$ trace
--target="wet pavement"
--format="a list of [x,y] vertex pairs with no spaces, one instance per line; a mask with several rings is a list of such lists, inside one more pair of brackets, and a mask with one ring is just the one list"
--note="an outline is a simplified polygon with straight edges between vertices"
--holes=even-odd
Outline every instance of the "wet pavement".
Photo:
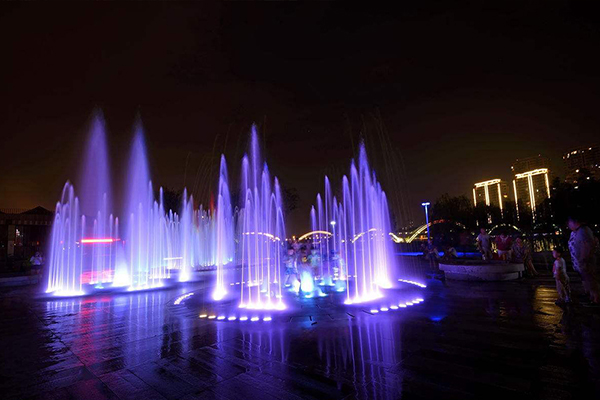
[[[350,315],[330,319],[326,313],[314,318],[255,324],[201,319],[184,307],[172,307],[174,299],[191,291],[202,289],[203,282],[166,290],[47,301],[33,299],[34,288],[3,289],[0,293],[0,392],[3,399],[53,399],[74,398],[97,399],[306,399],[481,398],[574,399],[600,395],[600,310],[577,306],[565,311],[554,304],[556,297],[553,278],[547,275],[539,279],[500,283],[448,282],[431,281],[423,293],[425,302],[408,308],[361,318]],[[581,285],[574,279],[575,290]]]

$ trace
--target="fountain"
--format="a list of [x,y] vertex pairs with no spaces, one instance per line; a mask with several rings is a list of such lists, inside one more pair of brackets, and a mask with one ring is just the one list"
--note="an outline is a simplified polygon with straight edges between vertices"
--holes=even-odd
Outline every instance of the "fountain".
[[391,279],[397,271],[396,261],[390,236],[391,228],[387,198],[369,165],[364,145],[360,145],[358,163],[353,160],[350,167],[350,175],[342,178],[341,198],[340,202],[332,193],[329,179],[325,177],[324,201],[318,194],[316,201],[316,212],[313,206],[310,216],[313,233],[313,247],[318,247],[321,257],[320,276],[317,277],[321,286],[333,286],[346,291],[346,304],[361,303],[382,297],[381,288],[391,288]]
[[80,179],[81,199],[76,194],[75,188],[69,181],[65,184],[60,200],[57,204],[50,242],[47,293],[62,296],[82,295],[96,290],[123,288],[130,291],[157,288],[174,279],[183,282],[190,280],[195,266],[217,265],[217,288],[224,288],[224,266],[234,260],[234,228],[225,157],[221,158],[217,210],[195,209],[193,198],[184,191],[180,214],[173,210],[165,210],[162,187],[155,200],[148,164],[141,122],[136,123],[125,184],[126,194],[121,220],[113,214],[108,168],[105,128],[101,113],[97,112],[92,119],[88,144]]
[[242,162],[241,187],[241,196],[242,205],[238,218],[238,223],[241,233],[239,253],[241,257],[242,272],[239,307],[251,309],[284,309],[285,305],[282,299],[282,280],[281,275],[282,253],[285,249],[285,226],[282,205],[281,190],[277,178],[271,179],[267,164],[262,162],[258,142],[257,128],[253,125],[251,134],[250,155],[244,155]]
[[235,253],[233,238],[234,236],[234,228],[233,213],[229,189],[227,168],[226,164],[225,157],[221,155],[219,179],[216,214],[214,218],[216,222],[215,239],[213,247],[215,250],[215,257],[214,262],[217,269],[216,286],[212,296],[214,300],[222,300],[226,294],[224,271],[225,265],[233,261]]
[[50,255],[48,267],[48,283],[47,290],[56,294],[69,296],[83,294],[83,285],[95,285],[99,287],[112,281],[112,273],[117,258],[112,245],[119,233],[119,221],[111,212],[109,172],[104,119],[98,110],[92,116],[89,139],[85,154],[85,160],[79,182],[83,194],[81,200],[76,196],[74,186],[69,182],[65,183],[60,200],[56,205],[54,222],[51,234]]
[[[47,293],[62,296],[76,296],[106,290],[146,290],[198,279],[196,272],[201,266],[215,269],[214,286],[204,295],[184,294],[175,300],[174,306],[196,304],[206,318],[218,321],[270,321],[283,318],[292,311],[320,307],[326,302],[332,307],[369,307],[361,310],[371,315],[418,303],[414,289],[395,291],[391,282],[397,278],[398,269],[390,235],[391,227],[387,198],[369,165],[365,149],[361,144],[358,159],[351,162],[349,174],[343,177],[339,191],[334,194],[329,179],[325,177],[323,194],[318,194],[309,214],[313,231],[305,261],[287,246],[282,194],[278,179],[272,176],[261,155],[257,130],[252,126],[248,152],[242,157],[238,208],[234,209],[226,160],[221,155],[217,188],[210,207],[196,206],[193,197],[184,189],[179,210],[166,210],[162,187],[155,196],[150,174],[141,121],[136,124],[124,183],[125,195],[117,214],[110,184],[104,120],[98,112],[92,120],[88,145],[80,178],[81,198],[77,196],[76,187],[67,181],[57,206],[51,237]],[[400,279],[401,284],[407,283],[422,288],[423,284]]]

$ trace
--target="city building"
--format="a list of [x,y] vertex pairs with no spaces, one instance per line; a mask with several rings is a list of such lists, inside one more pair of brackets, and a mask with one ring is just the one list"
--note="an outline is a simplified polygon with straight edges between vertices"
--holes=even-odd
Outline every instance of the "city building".
[[600,145],[596,144],[591,146],[582,147],[574,149],[566,153],[563,158],[566,174],[565,181],[572,184],[577,184],[582,179],[592,179],[600,180]]
[[515,161],[511,167],[512,172],[515,174],[524,173],[530,171],[544,168],[549,169],[550,165],[550,160],[542,155],[524,158],[515,160]]
[[473,195],[474,205],[476,206],[481,203],[488,205],[498,206],[502,211],[505,203],[508,198],[508,184],[500,179],[493,179],[474,184]]
[[549,160],[541,155],[516,160],[511,168],[514,174],[513,185],[513,189],[518,215],[526,210],[519,210],[519,203],[525,206],[535,218],[536,207],[546,199],[550,197],[550,177]]
[[42,207],[37,207],[31,210],[5,209],[0,208],[0,271],[8,271],[19,270],[23,262],[26,262],[37,251],[44,251],[47,244],[46,241],[50,233],[50,229],[53,219],[53,213]]

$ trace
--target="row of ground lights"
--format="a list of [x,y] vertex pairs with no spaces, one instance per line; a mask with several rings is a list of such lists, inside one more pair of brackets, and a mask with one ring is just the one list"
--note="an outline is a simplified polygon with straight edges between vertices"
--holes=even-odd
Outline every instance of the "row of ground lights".
[[[216,315],[201,314],[200,313],[199,318],[213,320],[226,321],[224,320],[231,321],[237,321],[235,320],[243,321],[259,322],[262,319],[258,317],[252,317],[250,318],[245,316],[237,318],[238,317],[234,316],[227,317],[223,315],[216,316]],[[273,317],[264,317],[263,316],[262,321],[267,322],[271,321]]]
[[399,303],[398,305],[391,305],[388,307],[382,307],[378,309],[372,309],[371,308],[370,313],[375,314],[380,312],[386,312],[390,310],[397,310],[400,308],[406,308],[409,306],[415,305],[420,303],[424,301],[424,299],[420,298],[419,298],[412,301],[403,303]]
[[397,280],[400,282],[406,283],[410,284],[415,285],[422,288],[426,288],[426,285],[421,283],[409,280],[399,279]]

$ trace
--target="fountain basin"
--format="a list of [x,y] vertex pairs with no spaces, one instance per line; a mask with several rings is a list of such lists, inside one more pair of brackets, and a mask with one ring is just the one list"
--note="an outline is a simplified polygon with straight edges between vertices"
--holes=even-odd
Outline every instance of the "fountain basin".
[[286,289],[281,296],[285,308],[259,308],[249,309],[245,307],[239,307],[239,299],[233,297],[223,301],[213,301],[207,300],[207,294],[213,290],[209,287],[183,294],[169,302],[167,306],[170,312],[180,316],[203,319],[220,323],[239,322],[237,323],[266,322],[278,323],[297,322],[310,326],[320,322],[328,322],[358,318],[364,318],[386,313],[401,313],[424,302],[426,298],[426,291],[421,287],[401,282],[395,289],[382,289],[382,296],[365,302],[349,304],[345,302],[348,292],[338,292],[332,287],[323,288],[324,296],[299,296]]
[[467,261],[468,262],[440,263],[439,266],[440,270],[444,271],[446,278],[452,280],[481,281],[502,281],[519,279],[522,275],[524,270],[524,265],[521,263],[491,263]]

